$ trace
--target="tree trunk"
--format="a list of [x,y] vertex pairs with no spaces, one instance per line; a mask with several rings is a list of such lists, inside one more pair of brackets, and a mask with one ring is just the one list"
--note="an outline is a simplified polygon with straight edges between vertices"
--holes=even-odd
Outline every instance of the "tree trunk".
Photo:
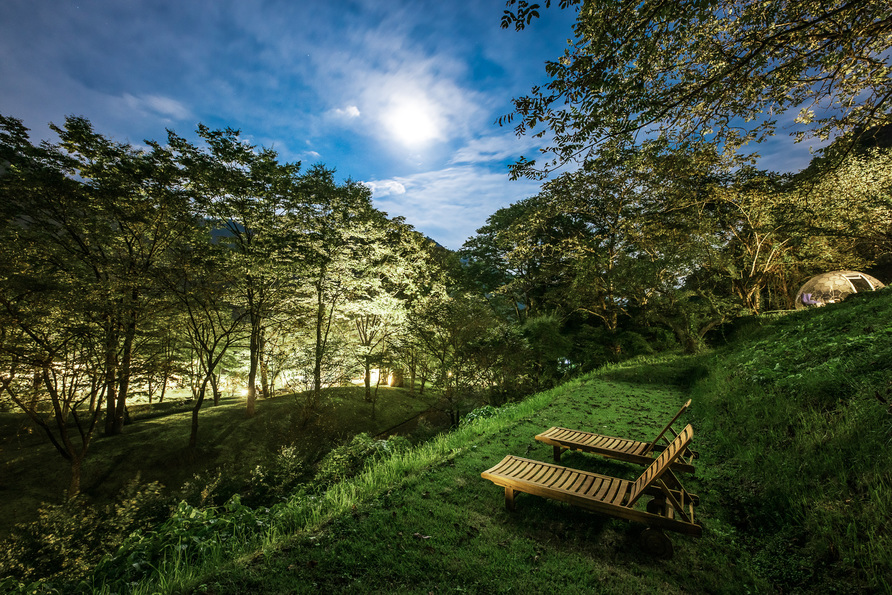
[[[364,371],[365,398],[366,402],[371,402],[372,397],[371,394],[371,372],[370,374],[371,356],[367,354],[365,356]],[[380,378],[380,372],[379,374],[379,380]]]
[[265,327],[260,328],[258,356],[258,363],[260,372],[261,386],[261,394],[262,398],[266,399],[270,397],[268,376],[268,363],[265,357],[266,348]]
[[205,394],[207,385],[209,381],[208,377],[205,377],[199,389],[195,404],[192,410],[191,430],[189,443],[189,447],[193,449],[197,446],[198,418]]
[[259,321],[252,316],[252,328],[250,340],[250,363],[248,379],[247,396],[247,408],[246,413],[248,417],[253,417],[255,413],[256,401],[256,389],[255,384],[257,377],[259,349],[259,331],[260,333]]
[[322,358],[324,353],[323,336],[323,323],[325,319],[325,306],[323,298],[323,289],[320,282],[316,284],[317,294],[316,338],[315,351],[314,374],[313,399],[314,406],[321,400],[321,372]]
[[136,325],[135,314],[131,313],[131,320],[128,324],[124,342],[122,358],[120,369],[120,387],[117,396],[114,424],[114,434],[121,434],[125,423],[126,413],[126,401],[129,390],[133,345],[136,332]]
[[71,476],[66,499],[71,500],[79,494],[82,471],[82,459],[77,456],[72,456],[70,466],[71,472]]
[[218,386],[218,375],[212,372],[210,376],[210,381],[212,389],[213,400],[214,406],[219,406],[220,392]]
[[262,327],[262,318],[258,309],[259,306],[254,298],[255,294],[253,289],[249,287],[248,292],[249,315],[251,324],[248,385],[247,390],[247,401],[246,416],[253,417],[255,413],[256,399],[256,389],[255,384],[257,377],[258,367],[260,355]]
[[115,435],[115,426],[114,422],[116,406],[117,349],[118,337],[115,327],[114,321],[111,315],[107,315],[105,322],[105,372],[106,400],[106,411],[104,429],[105,435]]

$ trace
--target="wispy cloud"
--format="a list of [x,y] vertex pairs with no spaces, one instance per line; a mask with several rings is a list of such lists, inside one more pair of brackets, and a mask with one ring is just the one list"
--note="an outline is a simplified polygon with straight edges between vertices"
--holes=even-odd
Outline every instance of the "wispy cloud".
[[520,155],[525,154],[529,157],[536,153],[540,145],[538,140],[527,136],[518,138],[514,133],[508,133],[501,135],[494,135],[471,139],[467,144],[456,151],[454,157],[450,160],[449,164],[474,163],[497,161],[516,160]]
[[124,104],[134,111],[138,112],[142,115],[152,114],[163,118],[168,121],[180,121],[193,118],[191,111],[181,102],[169,97],[154,94],[134,96],[126,92],[122,97]]
[[350,119],[358,118],[361,114],[357,106],[353,105],[349,105],[344,108],[337,108],[333,111],[335,115],[343,118]]
[[387,180],[383,181],[377,181],[363,182],[373,193],[375,197],[381,198],[393,195],[399,195],[407,193],[405,185],[398,181],[394,180]]
[[366,183],[373,189],[373,196],[377,207],[389,213],[405,215],[408,222],[420,231],[450,249],[457,249],[483,225],[491,214],[500,208],[537,193],[539,189],[538,183],[527,181],[510,182],[505,172],[495,171],[476,165],[464,165],[387,180],[375,180]]

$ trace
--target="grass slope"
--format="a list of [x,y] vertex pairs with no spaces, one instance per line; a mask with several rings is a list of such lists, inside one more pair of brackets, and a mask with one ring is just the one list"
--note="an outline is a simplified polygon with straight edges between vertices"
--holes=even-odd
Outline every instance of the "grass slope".
[[[374,419],[361,387],[344,387],[324,390],[322,405],[308,424],[302,424],[301,409],[293,394],[259,401],[254,418],[246,418],[244,398],[225,396],[217,407],[206,401],[199,416],[198,448],[194,450],[188,448],[192,410],[169,401],[147,410],[147,406],[135,407],[133,424],[127,425],[123,436],[103,437],[98,429],[85,464],[82,489],[91,502],[102,504],[116,501],[122,489],[137,477],[143,482],[157,481],[175,491],[199,473],[206,474],[220,468],[227,476],[246,476],[259,461],[266,461],[283,446],[295,445],[301,458],[312,461],[332,447],[360,432],[375,434],[386,430],[429,408],[437,398],[436,394],[410,395],[407,389],[383,387]],[[16,524],[34,520],[42,502],[60,503],[70,478],[68,464],[22,413],[7,413],[0,416],[0,469],[4,470],[0,484],[0,539]]]
[[695,387],[692,396],[698,406],[693,416],[712,460],[704,462],[704,478],[721,492],[721,508],[756,552],[754,563],[760,574],[785,590],[836,592],[892,591],[892,291],[885,290],[815,310],[797,312],[768,323],[755,319],[735,337],[731,347],[703,360],[709,375]]
[[[344,501],[340,512],[304,525],[301,530],[198,577],[195,593],[348,591],[355,592],[489,592],[565,590],[569,592],[754,592],[851,593],[892,592],[892,292],[878,292],[825,308],[745,322],[726,347],[706,356],[619,366],[535,397],[493,420],[485,420],[444,439],[440,463],[408,471],[406,478]],[[706,532],[701,540],[675,536],[676,556],[670,563],[649,559],[634,544],[640,528],[539,498],[520,495],[517,514],[504,512],[502,491],[478,475],[508,452],[548,461],[549,449],[532,441],[533,434],[557,423],[645,439],[689,394],[694,398],[695,445],[701,452],[700,471],[687,487],[701,496],[700,519]],[[565,464],[632,478],[637,470],[576,453],[565,457]]]
[[[436,440],[432,444],[373,467],[353,482],[354,488],[339,487],[344,497],[330,496],[330,507],[342,509],[328,514],[306,515],[292,535],[279,537],[233,560],[169,583],[168,587],[201,593],[404,592],[460,592],[491,593],[559,590],[572,593],[715,592],[761,591],[764,585],[740,562],[748,556],[710,516],[708,498],[702,507],[704,524],[718,527],[699,540],[674,535],[676,554],[672,561],[659,561],[638,550],[637,539],[642,527],[532,496],[519,495],[517,513],[504,510],[502,489],[480,478],[480,472],[497,463],[507,452],[548,461],[552,448],[533,441],[532,436],[551,425],[566,424],[645,439],[670,418],[686,398],[683,391],[648,376],[634,383],[593,377],[576,381]],[[641,469],[575,453],[564,456],[565,465],[631,478]],[[380,475],[389,476],[391,481],[375,481]]]
[[[236,501],[222,508],[203,511],[186,507],[155,533],[138,536],[85,586],[98,592],[175,593],[444,592],[497,593],[513,591],[587,593],[841,593],[892,592],[892,378],[892,292],[884,291],[825,308],[742,323],[723,349],[698,357],[641,360],[609,368],[504,408],[497,413],[366,467],[364,472],[321,493],[301,492],[271,509],[247,510]],[[689,395],[693,398],[694,445],[701,453],[696,478],[683,478],[689,490],[700,495],[699,519],[705,529],[702,539],[673,535],[675,558],[669,561],[653,560],[635,544],[642,527],[533,496],[519,495],[515,514],[504,511],[503,491],[479,475],[508,453],[549,461],[551,449],[532,440],[537,431],[559,424],[641,439],[649,438]],[[564,465],[630,478],[641,469],[573,452],[564,456]],[[151,571],[129,585],[119,582],[128,567],[142,566],[140,552],[153,552]]]

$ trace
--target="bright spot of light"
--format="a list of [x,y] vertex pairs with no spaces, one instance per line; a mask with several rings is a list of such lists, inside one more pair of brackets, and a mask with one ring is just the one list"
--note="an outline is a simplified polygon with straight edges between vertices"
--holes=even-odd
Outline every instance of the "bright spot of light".
[[432,141],[442,139],[441,120],[437,106],[423,97],[415,97],[403,96],[393,100],[384,114],[382,119],[387,133],[400,143],[411,148],[416,148],[427,144]]

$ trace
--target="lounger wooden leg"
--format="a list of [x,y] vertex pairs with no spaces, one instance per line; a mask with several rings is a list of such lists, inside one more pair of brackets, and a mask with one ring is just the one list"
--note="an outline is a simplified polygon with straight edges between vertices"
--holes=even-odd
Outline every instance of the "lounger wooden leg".
[[562,447],[557,446],[553,446],[553,458],[555,462],[560,462],[561,459]]
[[505,486],[505,505],[507,510],[511,511],[515,511],[515,505],[514,501],[515,491],[510,487]]
[[665,516],[666,508],[666,502],[665,498],[655,498],[646,503],[646,509],[648,513],[655,514],[662,516]]

